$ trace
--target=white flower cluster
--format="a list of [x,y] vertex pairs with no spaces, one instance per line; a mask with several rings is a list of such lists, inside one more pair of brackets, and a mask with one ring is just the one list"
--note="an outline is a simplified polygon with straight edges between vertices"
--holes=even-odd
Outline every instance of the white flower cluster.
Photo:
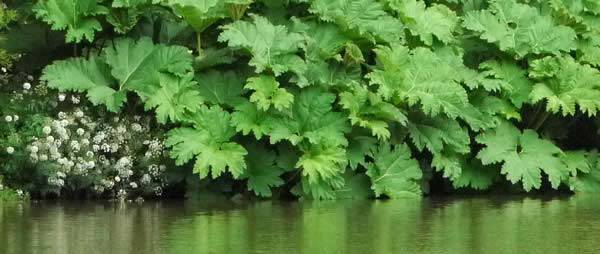
[[115,117],[112,122],[101,119],[94,119],[86,115],[82,109],[76,109],[72,112],[59,112],[56,117],[41,129],[42,136],[38,137],[27,147],[32,162],[40,164],[50,165],[53,170],[47,180],[48,184],[56,188],[75,187],[87,186],[98,194],[111,194],[119,198],[123,198],[132,195],[160,195],[164,186],[166,166],[162,164],[166,159],[166,153],[164,149],[164,142],[150,131],[149,123],[151,119],[139,117],[119,119]]

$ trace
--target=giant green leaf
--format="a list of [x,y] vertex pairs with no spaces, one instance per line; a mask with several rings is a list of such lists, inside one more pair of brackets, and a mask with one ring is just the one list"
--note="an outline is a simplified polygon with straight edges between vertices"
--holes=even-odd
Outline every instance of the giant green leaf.
[[244,21],[239,21],[223,26],[223,31],[219,36],[218,40],[221,42],[227,42],[229,47],[238,48],[242,48],[250,52],[252,56],[249,64],[256,68],[257,74],[266,70],[271,70],[277,76],[283,73],[297,68],[299,64],[303,64],[303,60],[295,54],[300,47],[303,40],[303,36],[297,33],[290,33],[285,26],[278,25],[274,25],[265,18],[260,16],[253,16],[252,22]]
[[124,91],[117,91],[111,87],[114,81],[110,74],[110,70],[108,66],[95,56],[88,60],[81,58],[76,58],[65,60],[55,62],[44,69],[41,80],[48,82],[49,87],[58,89],[60,91],[69,91],[86,92],[88,98],[94,105],[103,104],[112,112],[117,112],[127,99]]
[[305,140],[313,144],[324,144],[332,146],[342,145],[346,145],[347,141],[344,135],[349,130],[347,120],[341,113],[332,111],[332,104],[335,99],[335,95],[318,89],[305,89],[296,97],[292,106],[290,115],[282,114],[270,118],[267,124],[269,127],[269,132],[271,143],[275,143],[285,139],[295,144]]
[[376,41],[393,42],[400,41],[403,36],[403,24],[385,11],[385,6],[378,1],[372,0],[310,0],[311,6],[309,11],[318,15],[322,20],[335,23],[344,29],[350,32],[354,32],[361,36],[370,40]]
[[409,148],[404,144],[394,146],[383,142],[380,146],[372,151],[371,156],[374,161],[367,166],[367,174],[371,179],[372,187],[377,197],[385,195],[391,198],[412,197],[421,195],[421,187],[419,183],[422,176],[421,170],[417,161],[411,158],[411,153]]
[[533,88],[530,98],[535,103],[546,100],[546,110],[553,113],[562,113],[563,116],[575,114],[577,106],[582,111],[590,116],[595,115],[600,109],[600,76],[600,72],[596,69],[584,64],[579,64],[569,57],[556,58],[552,57],[548,57],[536,60],[531,63],[530,76],[535,78],[539,81]]
[[279,83],[274,77],[265,75],[254,77],[249,78],[245,87],[244,88],[255,91],[250,95],[250,101],[256,104],[260,110],[267,110],[272,107],[278,110],[283,110],[290,107],[293,102],[294,96],[285,89],[280,87]]
[[576,47],[575,43],[576,35],[574,30],[566,26],[556,24],[550,15],[542,14],[534,7],[524,4],[519,3],[515,0],[492,0],[489,9],[469,12],[465,15],[463,25],[468,29],[473,31],[486,41],[497,44],[501,50],[513,53],[519,58],[523,58],[526,54],[535,54],[568,52]]
[[33,7],[33,11],[38,18],[51,25],[53,30],[66,30],[66,41],[79,43],[84,39],[90,41],[94,41],[95,33],[102,30],[101,24],[96,16],[108,13],[108,8],[101,5],[95,0],[41,0]]
[[486,145],[477,155],[484,165],[495,163],[503,163],[501,173],[506,175],[507,179],[513,183],[522,182],[524,189],[528,191],[533,188],[538,189],[541,185],[541,171],[548,175],[552,188],[558,188],[561,182],[567,178],[570,171],[561,161],[559,156],[562,152],[561,148],[556,147],[553,143],[547,140],[539,138],[538,134],[531,130],[520,131],[510,123],[505,122],[494,129],[481,134],[476,138],[477,142]]
[[173,122],[179,121],[183,119],[187,113],[196,111],[202,104],[203,100],[199,93],[195,88],[196,84],[192,79],[191,75],[181,78],[175,78],[169,75],[162,75],[160,79],[160,85],[153,88],[155,89],[148,98],[145,103],[145,109],[147,110],[155,108],[157,120],[161,123],[166,123],[169,119]]
[[242,178],[247,178],[248,180],[247,184],[248,190],[252,190],[256,195],[264,197],[269,197],[272,195],[271,188],[280,186],[284,184],[284,181],[279,176],[285,172],[277,166],[276,161],[277,157],[274,152],[260,146],[253,145],[251,146],[247,146],[248,154],[246,158],[248,168],[243,175]]
[[215,178],[223,174],[227,169],[236,178],[241,177],[246,167],[246,163],[244,158],[247,153],[246,149],[240,145],[229,140],[237,133],[230,123],[230,115],[217,106],[209,107],[203,106],[187,119],[194,127],[181,127],[168,131],[166,145],[173,148],[171,154],[177,161],[180,165],[190,160],[195,157],[194,172],[199,174],[202,179],[210,175]]
[[433,36],[444,43],[451,43],[454,39],[454,33],[458,24],[458,18],[454,12],[444,5],[434,4],[427,8],[424,1],[418,0],[387,0],[392,9],[399,13],[402,21],[414,36],[419,36],[422,41],[427,45],[432,45],[433,41]]
[[111,74],[119,81],[118,88],[137,91],[138,93],[145,94],[148,88],[158,83],[161,72],[182,75],[186,73],[192,69],[192,59],[186,48],[179,46],[168,46],[160,44],[156,45],[146,36],[137,41],[128,38],[115,40],[114,47],[108,47],[104,50],[103,55],[106,63],[112,67]]

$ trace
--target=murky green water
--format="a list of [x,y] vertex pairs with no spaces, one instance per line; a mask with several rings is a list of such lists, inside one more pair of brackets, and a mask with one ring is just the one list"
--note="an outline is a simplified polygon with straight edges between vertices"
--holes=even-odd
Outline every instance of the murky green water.
[[87,203],[0,203],[0,253],[75,253],[79,254],[104,253],[186,253],[424,253],[600,253],[600,197],[580,196],[554,199],[528,198],[490,198],[436,199],[385,201],[303,202],[283,203],[279,202],[239,203],[146,202],[142,204],[129,203],[123,204],[91,202]]

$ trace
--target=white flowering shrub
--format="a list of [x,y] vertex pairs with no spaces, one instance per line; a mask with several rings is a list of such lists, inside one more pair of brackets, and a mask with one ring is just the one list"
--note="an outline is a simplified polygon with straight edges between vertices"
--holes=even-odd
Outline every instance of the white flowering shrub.
[[2,67],[0,70],[0,174],[4,179],[3,187],[21,188],[27,190],[34,188],[36,182],[43,178],[42,172],[36,170],[31,167],[28,162],[28,153],[26,148],[30,141],[31,137],[38,135],[42,127],[48,116],[48,112],[54,111],[59,106],[55,99],[52,99],[54,93],[49,91],[45,85],[36,81],[33,76],[22,72],[15,72],[7,67]]
[[39,196],[50,194],[69,196],[83,193],[87,196],[121,198],[143,196],[161,196],[167,184],[165,173],[170,161],[164,149],[162,129],[153,125],[153,117],[108,115],[97,108],[88,108],[88,102],[78,95],[53,92],[49,91],[43,82],[38,82],[33,76],[22,73],[13,73],[5,68],[0,70],[0,178],[4,179],[0,184],[2,189],[21,189]]
[[63,190],[74,191],[91,191],[97,195],[107,195],[121,198],[135,196],[160,196],[166,184],[165,172],[167,167],[164,163],[169,161],[165,151],[161,132],[152,127],[152,118],[137,116],[120,118],[107,116],[96,118],[88,116],[82,109],[76,108],[69,112],[60,112],[43,127],[41,135],[35,137],[27,148],[30,162],[40,168],[47,169],[47,182],[50,189],[54,192],[59,193]]

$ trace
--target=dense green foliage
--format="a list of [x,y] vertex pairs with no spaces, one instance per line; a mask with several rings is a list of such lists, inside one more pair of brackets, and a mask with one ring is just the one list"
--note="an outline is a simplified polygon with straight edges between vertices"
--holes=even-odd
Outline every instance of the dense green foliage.
[[[430,186],[431,179],[443,178],[442,184],[459,189],[534,189],[567,187],[576,192],[600,192],[600,164],[597,158],[600,100],[600,5],[593,0],[340,0],[99,0],[42,0],[8,5],[19,12],[7,23],[2,42],[6,54],[25,54],[16,61],[32,71],[40,71],[40,80],[57,91],[84,94],[92,104],[118,114],[146,111],[155,113],[157,123],[169,129],[165,143],[178,166],[190,165],[202,180],[198,188],[209,186],[228,192],[250,191],[263,197],[288,193],[320,199],[359,197],[387,197],[418,196],[440,186]],[[42,41],[22,42],[16,33],[37,34]],[[32,53],[48,56],[31,61]]]

